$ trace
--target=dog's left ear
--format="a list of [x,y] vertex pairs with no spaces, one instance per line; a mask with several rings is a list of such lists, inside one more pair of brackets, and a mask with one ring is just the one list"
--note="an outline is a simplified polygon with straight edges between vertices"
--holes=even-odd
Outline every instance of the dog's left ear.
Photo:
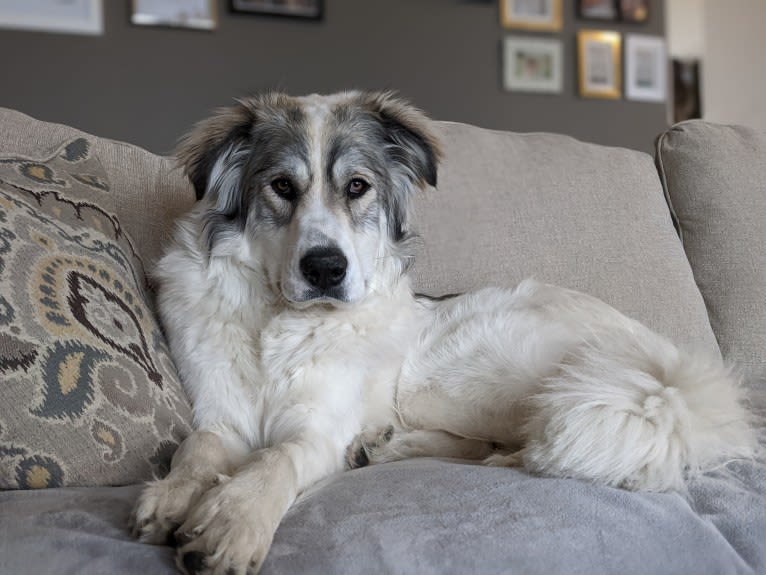
[[201,121],[187,134],[181,139],[175,153],[176,157],[194,186],[197,200],[208,194],[217,196],[211,199],[214,204],[235,204],[229,196],[236,195],[233,190],[210,189],[216,187],[211,178],[214,166],[218,163],[233,167],[232,157],[245,147],[250,137],[250,131],[255,121],[255,107],[252,101],[243,99],[237,101],[235,105],[217,110],[215,114]]
[[382,125],[388,156],[405,174],[412,185],[422,189],[427,185],[436,186],[438,166],[442,154],[438,139],[433,130],[433,122],[419,110],[389,92],[366,94],[366,106]]

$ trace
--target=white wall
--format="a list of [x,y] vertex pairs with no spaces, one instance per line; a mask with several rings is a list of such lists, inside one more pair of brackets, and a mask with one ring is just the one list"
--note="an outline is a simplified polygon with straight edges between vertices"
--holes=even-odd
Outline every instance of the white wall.
[[702,58],[704,49],[704,0],[666,0],[666,24],[668,53],[671,58]]
[[705,119],[717,122],[742,124],[766,130],[766,0],[666,0],[666,16],[668,51],[671,58],[697,58],[701,60],[702,90],[702,112]]
[[704,40],[705,46],[702,71],[703,91],[703,115],[705,119],[718,122],[744,124],[766,131],[766,0],[705,0],[704,23]]

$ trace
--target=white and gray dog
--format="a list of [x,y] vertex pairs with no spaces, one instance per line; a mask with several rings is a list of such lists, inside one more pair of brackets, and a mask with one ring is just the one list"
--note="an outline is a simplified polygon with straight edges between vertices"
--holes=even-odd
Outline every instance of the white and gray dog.
[[439,147],[430,122],[421,113],[389,94],[352,92],[326,96],[291,97],[276,93],[242,100],[198,125],[180,146],[179,157],[197,192],[199,202],[178,226],[175,239],[158,265],[159,308],[184,385],[193,403],[195,430],[175,453],[169,476],[146,486],[133,513],[134,531],[145,542],[163,542],[176,535],[179,568],[191,573],[257,573],[281,519],[299,494],[317,481],[344,468],[417,456],[444,456],[484,460],[489,465],[519,465],[534,473],[583,479],[631,489],[654,490],[682,489],[687,476],[726,458],[750,456],[756,443],[736,380],[718,358],[685,355],[669,341],[596,299],[576,292],[526,280],[514,290],[487,289],[441,301],[414,297],[406,271],[411,258],[410,202],[414,193],[436,184]]

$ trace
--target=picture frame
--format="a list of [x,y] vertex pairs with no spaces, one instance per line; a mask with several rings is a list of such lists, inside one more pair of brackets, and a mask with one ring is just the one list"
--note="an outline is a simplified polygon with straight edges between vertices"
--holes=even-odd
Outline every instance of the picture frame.
[[643,23],[648,21],[649,17],[649,0],[620,0],[620,14],[623,21],[634,23]]
[[683,121],[702,117],[701,86],[701,79],[700,61],[696,59],[673,59],[672,64],[673,88],[673,105],[671,109],[671,123],[677,123]]
[[502,27],[512,29],[520,29],[532,31],[560,31],[563,23],[562,10],[562,0],[500,0],[500,14]]
[[618,32],[598,30],[579,30],[577,36],[578,52],[578,74],[579,92],[581,97],[592,98],[620,99],[622,95],[621,42],[621,36]]
[[103,0],[71,0],[64,2],[57,0],[4,0],[0,5],[0,28],[71,34],[90,35],[103,35],[104,31],[103,14]]
[[627,35],[625,41],[625,99],[650,102],[664,102],[667,97],[667,58],[664,38],[642,35]]
[[140,26],[152,26],[186,28],[200,30],[214,30],[217,26],[217,12],[215,0],[132,0],[131,23]]
[[234,13],[275,16],[296,18],[314,20],[318,20],[322,18],[324,9],[323,0],[230,0],[230,11]]
[[503,84],[505,90],[513,92],[523,92],[546,93],[552,94],[561,93],[563,89],[563,50],[561,41],[556,39],[534,38],[523,36],[506,36],[503,41]]
[[618,20],[620,14],[618,8],[617,0],[577,0],[577,13],[580,18],[584,19],[593,20],[614,21]]

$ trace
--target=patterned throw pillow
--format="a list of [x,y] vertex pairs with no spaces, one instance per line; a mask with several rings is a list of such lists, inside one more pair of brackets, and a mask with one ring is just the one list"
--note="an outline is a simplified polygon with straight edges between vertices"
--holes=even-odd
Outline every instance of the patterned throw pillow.
[[149,299],[143,265],[117,219],[107,177],[87,138],[77,138],[61,145],[51,156],[41,160],[21,157],[0,158],[0,488],[24,489],[45,487],[130,484],[158,476],[167,470],[172,453],[190,429],[191,414]]

